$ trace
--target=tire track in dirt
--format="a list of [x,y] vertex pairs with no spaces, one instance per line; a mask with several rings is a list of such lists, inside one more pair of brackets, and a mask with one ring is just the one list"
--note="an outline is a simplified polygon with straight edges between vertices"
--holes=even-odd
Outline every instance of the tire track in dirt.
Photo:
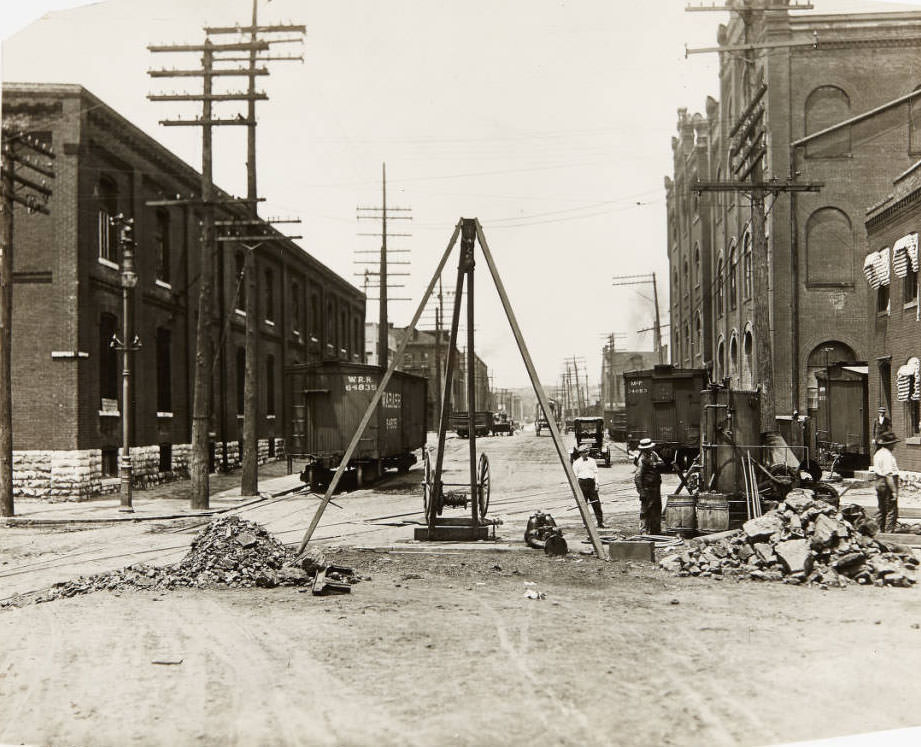
[[[531,689],[532,697],[527,700],[532,701],[534,696],[541,697],[550,703],[562,719],[549,715],[546,708],[532,705],[530,711],[538,717],[547,731],[553,733],[560,744],[580,744],[595,743],[600,735],[594,733],[587,717],[582,711],[558,698],[551,688],[539,679],[528,665],[529,655],[529,617],[525,616],[519,632],[519,641],[517,646],[513,643],[501,616],[482,599],[478,598],[479,605],[491,618],[499,646],[508,659],[510,664],[520,673]],[[573,726],[577,726],[574,739]]]

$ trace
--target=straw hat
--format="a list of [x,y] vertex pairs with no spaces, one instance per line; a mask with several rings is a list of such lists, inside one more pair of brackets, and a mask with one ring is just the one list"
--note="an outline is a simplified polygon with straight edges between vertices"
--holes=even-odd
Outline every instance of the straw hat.
[[885,431],[879,435],[877,439],[877,444],[880,446],[890,446],[900,441],[891,431]]
[[652,440],[648,438],[644,438],[639,442],[638,447],[639,450],[645,450],[654,448],[656,445]]

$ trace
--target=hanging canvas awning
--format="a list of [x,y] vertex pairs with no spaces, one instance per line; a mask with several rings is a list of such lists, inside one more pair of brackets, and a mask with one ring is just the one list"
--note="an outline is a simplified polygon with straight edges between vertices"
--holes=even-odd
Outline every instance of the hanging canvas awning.
[[890,281],[890,251],[888,247],[879,251],[875,267],[877,276],[879,280],[879,285],[884,286],[889,285]]
[[876,269],[879,256],[879,252],[871,252],[865,259],[863,270],[868,283],[873,289],[877,289],[881,285]]
[[898,369],[896,382],[897,388],[897,397],[898,401],[918,400],[921,399],[921,361],[916,357],[912,357],[902,366]]
[[918,233],[912,233],[905,236],[896,241],[892,248],[893,262],[893,270],[898,277],[905,277],[909,269],[914,272],[917,272],[919,267],[918,250]]

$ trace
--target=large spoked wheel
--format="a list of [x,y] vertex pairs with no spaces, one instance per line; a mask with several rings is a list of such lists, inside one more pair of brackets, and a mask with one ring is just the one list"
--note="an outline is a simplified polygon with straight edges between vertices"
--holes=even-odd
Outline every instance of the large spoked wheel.
[[486,516],[488,510],[490,497],[490,474],[488,458],[485,453],[481,453],[478,465],[478,487],[477,494],[479,513],[481,518]]
[[423,497],[424,515],[429,523],[433,517],[434,504],[433,497],[433,481],[431,461],[429,452],[426,448],[423,452]]

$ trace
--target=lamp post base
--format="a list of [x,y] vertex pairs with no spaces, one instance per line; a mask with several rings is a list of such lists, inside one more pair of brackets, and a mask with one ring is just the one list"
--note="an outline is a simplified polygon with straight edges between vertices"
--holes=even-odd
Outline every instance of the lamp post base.
[[120,488],[121,504],[119,510],[121,512],[130,513],[134,511],[132,503],[132,492],[133,470],[130,455],[123,455],[122,458],[119,472],[120,476]]

